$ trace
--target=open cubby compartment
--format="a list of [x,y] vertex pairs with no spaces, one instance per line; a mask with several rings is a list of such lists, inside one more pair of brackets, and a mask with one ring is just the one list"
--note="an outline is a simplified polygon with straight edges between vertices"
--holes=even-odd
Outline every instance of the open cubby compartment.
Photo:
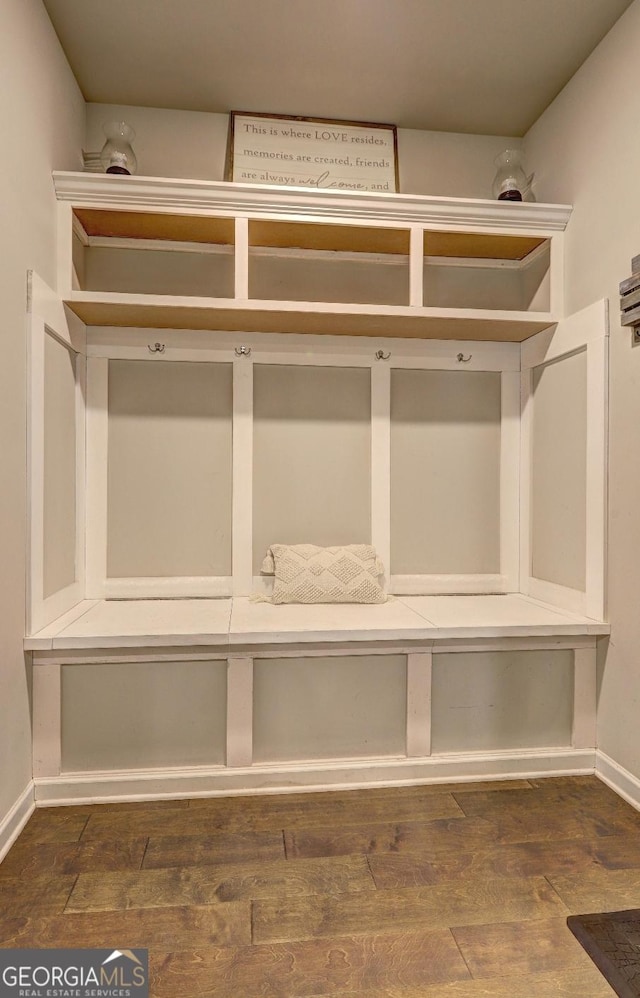
[[606,619],[607,475],[608,403],[608,318],[606,301],[601,301],[567,318],[554,332],[542,333],[523,344],[521,365],[522,437],[520,589],[524,594],[594,619]]
[[267,548],[273,543],[374,544],[385,567],[385,585],[395,595],[521,593],[597,620],[604,619],[607,340],[605,302],[597,304],[521,344],[245,334],[240,349],[235,333],[85,327],[39,283],[34,307],[53,313],[51,322],[34,313],[31,322],[31,634],[81,599],[244,596],[269,592],[274,580],[260,571]]
[[234,245],[235,229],[233,219],[210,216],[74,207],[73,213],[72,288],[77,291],[221,298],[234,297]]
[[367,303],[375,305],[409,305],[409,230],[379,226],[371,227],[345,224],[289,222],[250,218],[248,225],[248,295],[250,299],[339,303]]
[[253,364],[253,589],[270,590],[272,579],[259,575],[266,548],[274,542],[319,544],[374,543],[385,566],[387,584],[393,593],[488,593],[518,591],[519,347],[509,344],[498,352],[485,345],[459,362],[456,343],[440,358],[408,351],[404,358],[397,345],[385,362],[357,354],[350,365],[326,354],[309,365],[308,358],[291,356],[288,363],[270,363],[256,351]]
[[550,282],[551,239],[538,236],[451,231],[438,231],[426,230],[424,234],[423,300],[425,306],[532,312],[551,312]]

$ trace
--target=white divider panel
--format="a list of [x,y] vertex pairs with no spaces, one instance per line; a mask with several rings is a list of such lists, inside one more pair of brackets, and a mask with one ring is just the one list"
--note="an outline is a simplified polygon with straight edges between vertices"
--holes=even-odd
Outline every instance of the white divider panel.
[[511,372],[503,372],[501,376],[501,432],[500,455],[500,565],[501,577],[500,590],[511,592],[519,592],[519,517],[521,460],[520,455],[520,374]]
[[606,581],[608,471],[609,345],[608,336],[590,343],[587,349],[587,478],[586,485],[587,497],[586,520],[586,583],[585,612],[587,616],[602,619],[606,617],[607,605]]
[[45,335],[44,350],[44,537],[43,593],[44,599],[76,582],[76,433],[76,355],[64,344],[50,335]]
[[597,652],[595,647],[589,648],[576,649],[574,653],[574,698],[573,711],[572,746],[577,749],[592,748],[596,747],[597,741],[596,721],[597,717]]
[[253,581],[252,559],[253,513],[253,364],[249,356],[242,355],[233,362],[233,478],[232,501],[232,571],[234,595],[247,596],[251,594]]
[[267,547],[274,543],[310,543],[328,545],[371,542],[371,404],[370,371],[366,368],[265,365],[256,356],[254,366],[253,567],[258,576]]
[[410,230],[410,305],[418,307],[422,307],[424,303],[423,299],[424,285],[424,231],[422,227],[419,228],[414,226]]
[[253,756],[253,659],[248,656],[228,659],[227,686],[227,731],[226,764],[231,767],[243,767],[251,765]]
[[33,777],[55,776],[60,773],[61,763],[61,668],[58,664],[44,665],[34,663],[33,671]]
[[391,372],[387,362],[382,360],[376,363],[371,370],[371,540],[385,569],[385,580],[388,585],[390,574],[391,543],[390,538],[390,398]]
[[248,285],[249,287],[248,269],[249,261],[248,238],[248,217],[237,217],[235,220],[235,265],[234,288],[234,295],[236,299],[247,299],[249,296]]
[[440,592],[478,591],[489,576],[490,591],[502,588],[501,571],[501,375],[493,372],[405,370],[396,369],[391,372],[391,566],[393,591],[431,592],[435,575]]
[[86,553],[86,595],[90,598],[103,598],[106,594],[107,558],[107,487],[108,435],[108,385],[109,363],[108,359],[89,357],[87,361],[87,399],[86,422],[87,444],[87,530]]
[[408,757],[423,757],[431,755],[431,717],[432,655],[429,651],[422,653],[411,653],[407,655],[407,716],[406,753]]
[[226,661],[197,661],[103,664],[98,669],[84,664],[62,666],[62,771],[113,770],[224,764],[226,753]]
[[84,471],[85,455],[84,404],[85,387],[84,325],[73,316],[69,320],[56,296],[34,273],[29,280],[27,331],[28,373],[27,465],[27,496],[29,521],[27,593],[27,632],[31,633],[47,625],[82,599],[84,588]]
[[586,584],[587,368],[586,349],[548,364],[533,369],[533,434],[532,465],[535,470],[532,485],[532,577],[584,593]]
[[602,620],[606,612],[605,572],[606,560],[608,373],[608,302],[600,301],[560,322],[555,330],[547,330],[524,342],[522,348],[522,395],[521,592],[552,604]]

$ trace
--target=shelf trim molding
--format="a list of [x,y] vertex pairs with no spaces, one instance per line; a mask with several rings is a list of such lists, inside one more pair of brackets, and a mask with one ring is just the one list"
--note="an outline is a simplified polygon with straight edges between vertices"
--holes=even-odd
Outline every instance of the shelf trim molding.
[[524,202],[508,203],[489,200],[402,194],[387,195],[367,192],[338,195],[306,188],[282,188],[225,182],[149,177],[111,177],[100,174],[56,171],[52,174],[57,200],[106,207],[120,207],[131,205],[142,208],[190,212],[206,211],[234,215],[244,213],[256,217],[276,215],[289,220],[318,218],[396,226],[423,223],[446,226],[453,225],[472,231],[485,227],[498,227],[511,231],[527,230],[564,231],[570,218],[572,206]]

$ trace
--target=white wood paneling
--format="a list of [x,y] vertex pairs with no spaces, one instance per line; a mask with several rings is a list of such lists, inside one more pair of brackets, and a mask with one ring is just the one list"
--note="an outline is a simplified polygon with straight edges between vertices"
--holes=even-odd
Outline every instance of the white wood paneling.
[[[28,283],[28,309],[26,329],[28,377],[27,394],[27,507],[28,512],[26,633],[41,629],[79,601],[83,595],[83,570],[85,527],[84,516],[84,358],[81,354],[85,347],[84,325],[74,318],[69,321],[60,301],[52,290],[34,273],[30,273]],[[74,549],[75,568],[73,582],[45,596],[45,346],[47,336],[75,355],[75,483],[70,484],[75,493],[75,520],[69,542]]]
[[290,764],[258,765],[248,768],[203,767],[188,769],[165,769],[154,772],[99,771],[35,779],[36,806],[41,806],[133,800],[137,801],[169,798],[225,796],[240,794],[276,794],[388,786],[400,786],[568,775],[589,775],[594,773],[596,754],[593,749],[552,748],[506,752],[453,753],[419,759],[358,759]]
[[500,455],[500,568],[502,579],[501,591],[514,592],[519,591],[519,577],[520,497],[520,377],[517,373],[503,372],[501,378],[501,432]]
[[431,695],[432,673],[432,654],[428,652],[407,654],[407,714],[406,753],[408,757],[424,757],[431,755]]
[[42,665],[36,662],[33,666],[33,767],[34,777],[58,776],[61,770],[61,667],[57,665]]
[[390,420],[391,374],[388,362],[382,359],[372,366],[371,373],[371,540],[385,569],[384,584],[388,583],[390,576],[391,542],[390,534],[391,510],[390,501]]
[[597,671],[596,650],[595,646],[591,648],[575,649],[574,654],[574,694],[572,736],[571,743],[574,748],[579,749],[595,748],[597,743],[596,721],[597,709]]
[[607,569],[608,465],[608,411],[609,391],[608,336],[590,343],[587,349],[587,498],[586,521],[586,589],[585,614],[596,619],[607,619],[607,593],[606,589]]
[[424,230],[420,227],[412,226],[410,232],[410,281],[409,302],[411,306],[423,307],[423,283],[424,251],[423,247],[424,239]]
[[[521,578],[520,587],[522,592],[573,612],[584,613],[596,620],[602,620],[606,612],[606,532],[608,467],[607,446],[608,380],[608,303],[603,299],[560,322],[555,330],[547,330],[522,345],[521,504]],[[586,351],[586,515],[584,571],[585,577],[584,590],[532,577],[532,488],[536,470],[533,466],[533,441],[535,410],[533,386],[533,368],[574,357],[579,351]]]
[[235,263],[234,294],[237,299],[248,299],[249,295],[249,241],[248,218],[240,216],[235,219]]
[[86,596],[95,599],[104,598],[107,573],[108,431],[108,385],[109,363],[106,358],[87,358],[87,398],[86,421],[87,454],[86,477],[86,505],[87,527],[86,554]]
[[234,595],[249,596],[252,590],[253,568],[253,362],[249,356],[241,356],[234,361],[233,370],[233,460],[232,571]]
[[249,657],[233,657],[228,659],[227,682],[227,721],[226,766],[231,767],[246,767],[252,764],[253,754],[253,659]]

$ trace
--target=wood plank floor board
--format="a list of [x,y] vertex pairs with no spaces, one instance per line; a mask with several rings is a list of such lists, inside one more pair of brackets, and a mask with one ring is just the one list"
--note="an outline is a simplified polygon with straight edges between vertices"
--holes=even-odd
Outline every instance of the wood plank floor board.
[[[281,801],[276,804],[267,799],[261,807],[251,801],[244,807],[235,803],[208,808],[201,806],[186,809],[172,817],[170,834],[182,836],[211,834],[215,832],[231,834],[235,833],[280,831],[285,827],[304,827],[329,824],[344,827],[386,819],[392,807],[395,820],[402,821],[462,818],[464,813],[451,794],[436,794],[400,796],[392,805],[388,796],[350,803],[346,801],[332,801],[333,794],[310,795],[312,799],[305,803],[297,798],[295,802]],[[128,813],[102,812],[90,817],[83,833],[83,840],[110,838],[125,831],[153,836],[167,836],[167,821],[163,813],[134,812]]]
[[49,917],[30,915],[9,919],[3,924],[0,942],[3,947],[31,948],[51,947],[55,948],[82,947],[110,948],[125,939],[128,948],[146,948],[150,950],[190,951],[199,947],[245,946],[251,943],[251,915],[249,902],[236,902],[223,905],[215,905],[73,913]]
[[82,804],[58,806],[45,805],[37,810],[36,814],[48,815],[52,816],[63,815],[69,817],[89,817],[104,814],[119,814],[145,813],[159,811],[172,811],[187,809],[190,803],[188,798],[176,799],[170,798],[156,800],[103,802],[94,804]]
[[410,852],[398,854],[370,854],[369,863],[376,886],[380,889],[426,886],[464,877],[485,875],[526,877],[537,876],[568,875],[600,867],[611,869],[640,868],[640,839],[627,836],[603,836],[590,839],[566,839],[553,842],[531,842],[497,845],[491,848],[463,851],[458,849],[425,856]]
[[281,859],[285,858],[283,833],[277,832],[238,833],[197,836],[154,836],[149,839],[143,865],[144,869],[215,865],[223,863],[252,862]]
[[255,901],[253,908],[253,939],[256,944],[384,931],[390,933],[420,927],[430,930],[487,922],[538,919],[567,915],[568,910],[544,877],[533,878],[477,878],[424,888],[408,888],[397,891],[378,891],[338,896],[316,896],[268,901]]
[[88,815],[70,813],[65,807],[56,809],[37,809],[32,815],[21,833],[20,837],[21,843],[70,842],[78,842],[89,820]]
[[242,811],[251,810],[263,811],[270,808],[291,807],[320,804],[345,804],[356,806],[373,801],[385,801],[392,803],[415,797],[438,797],[450,795],[454,792],[483,792],[512,789],[532,789],[529,780],[506,780],[451,783],[420,783],[403,786],[374,786],[364,789],[338,790],[320,790],[300,792],[255,794],[249,797],[244,795],[190,798],[187,803],[192,810],[202,809],[212,811],[223,809],[227,812],[234,809]]
[[574,966],[584,965],[585,952],[567,927],[565,917],[537,920],[471,925],[451,928],[453,936],[471,973],[474,978],[498,977],[507,970],[511,974],[548,973]]
[[436,820],[429,822],[363,824],[355,827],[320,826],[295,830],[285,828],[285,841],[286,853],[289,858],[301,858],[361,854],[412,852],[429,850],[435,854],[438,850],[487,847],[495,841],[496,823],[482,819],[456,818],[448,820]]
[[578,817],[593,826],[598,834],[610,834],[610,827],[614,826],[619,831],[640,832],[640,813],[604,785],[603,791],[587,788],[581,790],[566,788],[543,788],[533,794],[528,791],[512,791],[498,802],[494,793],[478,793],[472,796],[453,793],[466,816],[491,818],[496,815],[516,817],[523,816],[534,822],[549,816],[551,810],[556,821]]
[[63,912],[77,878],[73,875],[67,876],[41,876],[0,878],[0,939],[2,938],[4,920],[25,914],[42,915],[55,915]]
[[640,869],[635,868],[613,869],[597,868],[580,874],[570,875],[552,875],[547,879],[567,906],[572,914],[621,910],[640,907]]
[[511,844],[531,842],[554,842],[564,839],[593,839],[601,836],[628,834],[631,828],[626,820],[609,820],[594,814],[585,816],[574,813],[558,813],[554,808],[515,811],[507,806],[504,811],[493,808],[490,816],[474,816],[458,818],[369,825],[312,827],[295,829],[285,826],[285,845],[289,858],[363,853],[393,853],[418,851],[431,854],[456,847],[462,850],[490,848],[496,844]]
[[79,842],[39,842],[34,850],[33,844],[20,839],[11,849],[0,867],[0,881],[3,876],[24,877],[48,873],[69,874],[87,871],[102,871],[128,869],[136,870],[140,869],[148,841],[146,837],[140,836],[133,838],[122,838],[115,841],[97,841],[84,844]]
[[65,911],[115,911],[130,908],[144,908],[196,904],[216,904],[243,899],[250,900],[264,898],[294,899],[310,895],[339,896],[349,893],[375,892],[375,887],[365,857],[344,857],[333,861],[313,860],[292,863],[282,860],[251,864],[227,864],[217,867],[176,868],[99,874],[80,874]]
[[300,998],[308,995],[327,996],[346,991],[361,995],[367,988],[384,986],[420,989],[433,983],[469,978],[469,972],[449,931],[424,932],[410,931],[391,935],[377,934],[362,936],[248,947],[244,949],[156,955],[151,960],[151,991],[155,998],[182,998],[196,994],[201,998]]
[[346,992],[319,993],[306,998],[615,998],[615,993],[595,967],[583,966],[546,974],[507,975],[497,978],[464,980],[417,987],[385,987]]

